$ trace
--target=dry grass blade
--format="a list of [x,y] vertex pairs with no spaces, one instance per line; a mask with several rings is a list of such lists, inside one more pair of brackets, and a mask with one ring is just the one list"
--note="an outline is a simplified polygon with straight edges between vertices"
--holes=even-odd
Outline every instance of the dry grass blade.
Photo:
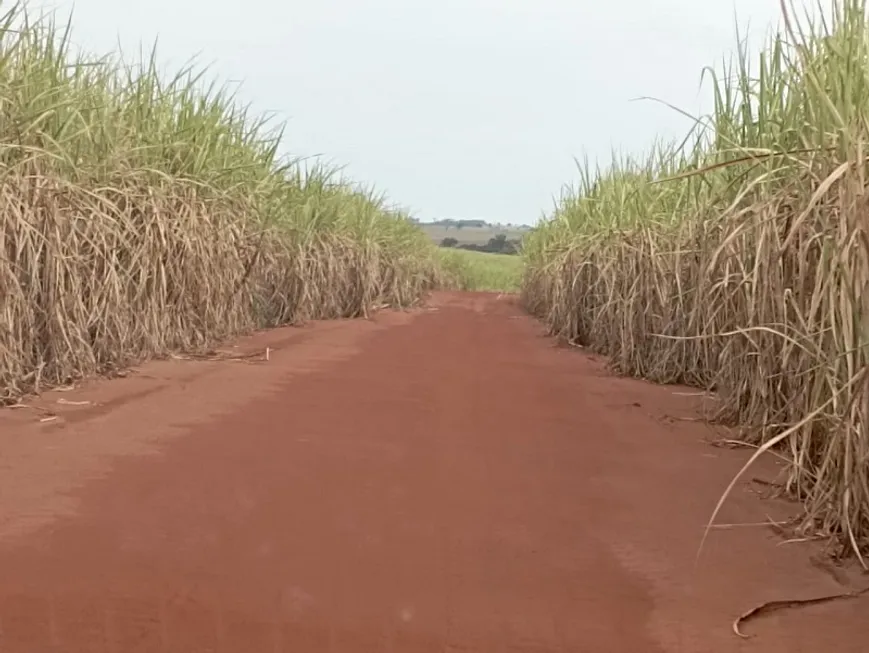
[[794,600],[778,600],[766,602],[744,613],[733,622],[732,629],[737,636],[746,639],[750,637],[741,631],[741,626],[748,621],[769,613],[780,610],[822,604],[837,600],[858,598],[869,593],[869,586],[858,591],[839,593],[810,599]]

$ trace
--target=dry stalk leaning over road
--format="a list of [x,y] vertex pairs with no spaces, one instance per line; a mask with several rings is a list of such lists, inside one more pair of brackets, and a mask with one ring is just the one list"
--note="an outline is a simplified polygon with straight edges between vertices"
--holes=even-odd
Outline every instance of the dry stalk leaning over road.
[[388,209],[381,199],[333,178],[329,171],[282,162],[276,155],[280,134],[269,132],[223,93],[205,89],[194,71],[184,71],[175,79],[163,80],[152,60],[134,68],[106,59],[72,58],[63,34],[49,18],[32,23],[17,6],[0,21],[0,290],[0,402],[40,388],[128,365],[132,361],[173,351],[202,351],[223,338],[256,328],[308,319],[363,315],[378,304],[409,306],[436,280],[435,248],[402,213]]
[[788,31],[773,38],[753,73],[742,51],[734,69],[714,79],[715,111],[680,148],[658,148],[648,162],[621,162],[596,178],[586,171],[579,189],[565,196],[553,217],[525,243],[528,267],[523,291],[527,308],[547,321],[554,333],[609,355],[616,371],[660,382],[715,387],[721,399],[716,419],[740,427],[746,441],[786,447],[792,460],[787,488],[807,504],[805,528],[838,536],[843,546],[862,551],[869,543],[869,385],[867,351],[869,308],[869,205],[867,195],[869,136],[869,29],[863,0],[838,2],[832,20],[800,32],[789,20]]

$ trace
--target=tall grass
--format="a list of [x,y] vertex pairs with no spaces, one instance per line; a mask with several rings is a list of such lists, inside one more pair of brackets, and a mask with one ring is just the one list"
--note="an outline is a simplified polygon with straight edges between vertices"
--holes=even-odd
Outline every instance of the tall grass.
[[740,427],[745,441],[765,447],[782,446],[792,459],[786,488],[806,502],[804,529],[836,536],[843,545],[859,551],[869,543],[869,377],[867,373],[867,320],[869,316],[869,199],[867,192],[869,136],[869,31],[865,0],[838,0],[823,20],[796,19],[796,10],[783,7],[784,25],[753,60],[742,47],[733,64],[715,72],[707,69],[715,99],[714,109],[680,145],[655,148],[649,159],[617,161],[606,171],[584,170],[578,187],[565,194],[552,217],[524,242],[528,266],[522,294],[527,308],[547,321],[554,333],[607,354],[618,372],[665,383],[684,383],[716,389],[720,402],[715,418]]
[[50,17],[32,22],[17,4],[0,19],[0,386],[0,401],[174,350],[196,350],[241,331],[310,319],[361,315],[381,304],[408,306],[432,283],[435,272],[434,248],[404,214],[390,209],[382,199],[354,187],[321,168],[307,168],[278,158],[280,132],[270,131],[221,89],[205,88],[195,70],[185,70],[171,80],[159,75],[153,60],[131,67],[111,58],[99,59],[71,55],[66,32]]

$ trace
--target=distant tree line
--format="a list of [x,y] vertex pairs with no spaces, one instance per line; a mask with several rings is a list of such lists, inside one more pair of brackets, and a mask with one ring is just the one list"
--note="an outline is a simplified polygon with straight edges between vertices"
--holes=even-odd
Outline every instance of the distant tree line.
[[460,229],[465,227],[476,228],[486,228],[490,226],[488,222],[484,220],[470,219],[457,220],[451,219],[442,219],[430,223],[430,225],[444,227],[448,229],[453,228]]
[[483,252],[510,255],[518,254],[519,250],[519,241],[508,239],[506,234],[498,234],[492,238],[485,244],[481,245],[475,244],[460,244],[456,238],[448,237],[443,239],[440,244],[440,247],[462,249]]

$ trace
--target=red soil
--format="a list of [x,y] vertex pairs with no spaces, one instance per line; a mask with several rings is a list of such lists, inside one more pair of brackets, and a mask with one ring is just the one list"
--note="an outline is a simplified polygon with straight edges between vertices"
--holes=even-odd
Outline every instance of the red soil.
[[746,455],[705,443],[716,434],[692,418],[697,400],[681,390],[610,377],[597,359],[558,348],[508,301],[486,295],[440,295],[428,310],[274,331],[240,341],[237,351],[260,353],[270,346],[269,360],[171,361],[146,364],[124,379],[96,382],[0,412],[0,647],[2,653],[61,652],[343,652],[546,651],[602,653],[853,652],[868,650],[869,598],[778,611],[745,624],[748,641],[734,636],[730,623],[742,612],[767,600],[807,598],[844,590],[836,579],[810,563],[810,545],[783,543],[759,522],[792,514],[795,506],[759,498],[748,484],[740,484],[718,521],[744,525],[713,530],[698,562],[695,556],[711,509]]

